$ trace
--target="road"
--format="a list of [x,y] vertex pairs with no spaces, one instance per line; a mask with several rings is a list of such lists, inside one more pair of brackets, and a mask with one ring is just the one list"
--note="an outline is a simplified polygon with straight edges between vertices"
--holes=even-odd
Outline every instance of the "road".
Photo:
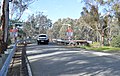
[[115,55],[108,53],[104,53],[98,52],[88,51],[78,48],[71,48],[69,47],[52,44],[46,45],[42,45],[32,44],[34,45],[29,45],[27,48],[27,53],[30,63],[33,72],[33,76],[120,76],[120,57],[119,55]]

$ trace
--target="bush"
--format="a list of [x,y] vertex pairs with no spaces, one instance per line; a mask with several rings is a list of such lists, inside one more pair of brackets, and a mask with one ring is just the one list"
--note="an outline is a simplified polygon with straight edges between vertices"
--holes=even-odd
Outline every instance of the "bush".
[[93,44],[90,44],[90,46],[96,48],[100,47],[100,43],[98,42],[93,42]]
[[111,46],[116,47],[120,47],[120,35],[112,39],[111,44]]

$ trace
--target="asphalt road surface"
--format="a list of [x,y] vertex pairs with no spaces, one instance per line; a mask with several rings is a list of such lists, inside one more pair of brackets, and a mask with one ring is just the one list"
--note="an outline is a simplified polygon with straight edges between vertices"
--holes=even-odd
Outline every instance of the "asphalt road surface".
[[35,44],[31,45],[28,45],[27,50],[27,54],[29,59],[33,74],[33,76],[120,76],[120,57],[119,55],[115,55],[107,53],[103,53],[99,52],[88,51],[78,48],[72,48],[64,46],[57,45],[53,44],[45,45],[40,45]]

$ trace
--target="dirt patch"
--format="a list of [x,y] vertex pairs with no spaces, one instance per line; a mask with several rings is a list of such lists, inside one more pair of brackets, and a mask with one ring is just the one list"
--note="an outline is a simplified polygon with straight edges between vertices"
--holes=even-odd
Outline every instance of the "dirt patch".
[[13,58],[12,59],[10,66],[9,70],[8,68],[8,72],[7,76],[28,76],[26,63],[24,55],[25,57],[26,55],[25,56],[26,52],[26,45],[20,45],[22,46],[18,46],[15,53]]

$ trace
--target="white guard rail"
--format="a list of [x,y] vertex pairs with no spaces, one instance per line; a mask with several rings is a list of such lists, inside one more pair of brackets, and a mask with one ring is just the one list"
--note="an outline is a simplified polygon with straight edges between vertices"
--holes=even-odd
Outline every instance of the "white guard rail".
[[0,71],[0,76],[6,76],[8,71],[9,66],[13,56],[16,49],[17,43],[18,43],[17,41],[14,45],[13,49],[11,49],[9,54],[5,61],[3,66],[2,67]]
[[6,76],[8,71],[9,66],[12,59],[12,57],[13,57],[17,47],[17,44],[20,43],[28,41],[30,41],[30,39],[25,40],[17,41],[14,45],[12,49],[10,49],[9,55],[7,57],[0,71],[0,76]]

